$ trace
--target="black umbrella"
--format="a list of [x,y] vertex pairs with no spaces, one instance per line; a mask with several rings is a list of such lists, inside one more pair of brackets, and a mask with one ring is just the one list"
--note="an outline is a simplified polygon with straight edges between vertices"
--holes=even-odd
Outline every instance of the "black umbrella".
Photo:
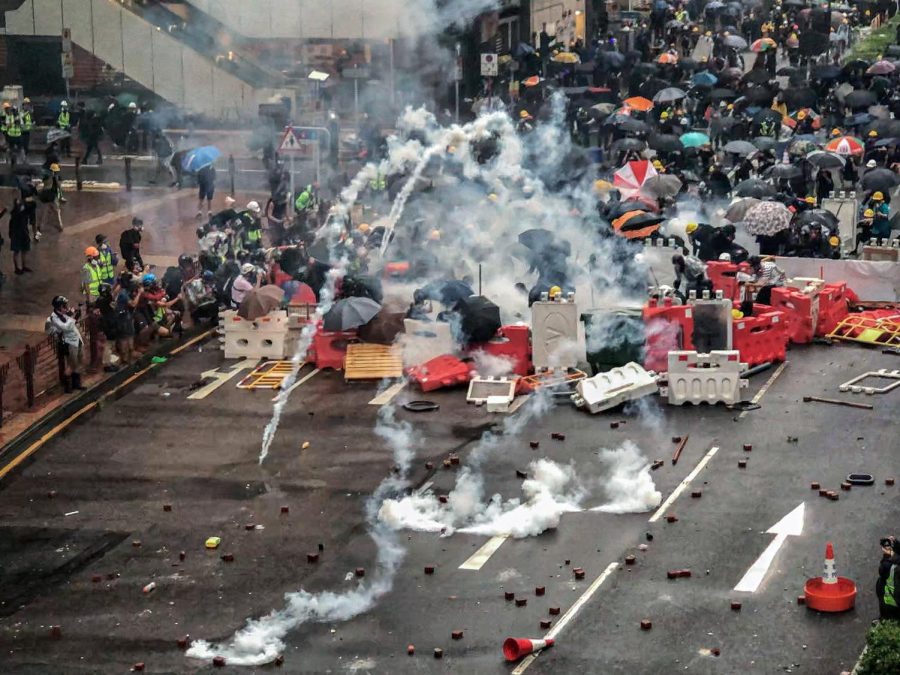
[[601,55],[603,64],[610,70],[619,71],[625,65],[626,59],[625,55],[619,52],[603,52]]
[[844,96],[844,104],[853,109],[858,109],[867,108],[875,103],[877,99],[876,95],[874,92],[867,90],[855,90]]
[[470,296],[459,301],[456,306],[456,311],[460,314],[461,320],[460,326],[464,341],[468,343],[486,342],[492,339],[501,325],[499,307],[483,296]]
[[417,301],[424,299],[436,300],[447,306],[452,306],[464,299],[474,295],[474,291],[469,285],[462,281],[458,280],[437,280],[429,283],[422,288],[417,290],[414,295]]
[[838,169],[843,168],[846,159],[834,153],[825,151],[814,151],[805,156],[805,160],[820,169]]
[[753,197],[759,199],[775,196],[777,193],[776,189],[768,182],[760,179],[749,179],[738,184],[734,190],[734,194],[739,197]]
[[898,142],[900,142],[900,138],[888,138],[879,140],[875,143],[875,147],[892,147],[898,145]]
[[752,143],[742,140],[734,140],[727,143],[724,147],[725,152],[736,154],[742,156],[747,156],[758,151],[758,150]]
[[649,226],[659,224],[667,219],[663,216],[651,213],[643,213],[630,217],[619,229],[620,232],[639,230]]
[[341,294],[345,297],[362,297],[369,298],[379,303],[383,303],[383,292],[382,283],[380,277],[365,275],[351,275],[344,277],[341,286]]
[[640,139],[634,138],[623,138],[614,142],[610,148],[611,152],[616,153],[626,151],[642,152],[646,147],[646,143]]
[[816,225],[833,229],[838,226],[838,220],[835,215],[825,209],[815,208],[803,212],[796,217],[795,222],[798,225]]
[[338,260],[340,256],[340,246],[335,246],[333,252],[326,239],[319,239],[307,247],[307,253],[310,258],[314,258],[318,262],[325,265],[331,265],[333,262],[332,256]]
[[764,108],[756,113],[751,120],[755,124],[760,124],[766,120],[780,124],[782,121],[782,114],[770,108]]
[[338,300],[323,318],[323,326],[326,331],[343,331],[359,327],[371,321],[381,310],[381,305],[369,298],[363,297],[353,297]]
[[649,137],[648,142],[649,147],[660,152],[680,152],[683,148],[680,138],[674,135],[668,134],[654,134]]
[[776,139],[768,136],[757,136],[751,141],[759,150],[764,151],[772,150],[776,147],[777,143]]
[[628,116],[623,116],[626,118],[617,122],[614,126],[620,130],[635,134],[642,133],[648,133],[650,129],[649,125],[646,123]]
[[654,74],[658,72],[659,68],[657,64],[652,62],[640,62],[635,66],[634,71],[642,75],[650,75]]
[[668,87],[661,90],[654,95],[653,102],[658,104],[673,103],[686,97],[686,92],[679,88],[675,87]]
[[756,86],[747,89],[743,94],[750,102],[759,105],[768,105],[773,99],[776,92],[768,87]]
[[679,60],[678,65],[683,71],[687,72],[691,72],[697,69],[700,65],[697,61],[693,59],[688,57],[684,57]]
[[865,71],[871,65],[870,62],[866,61],[862,59],[855,59],[847,62],[843,65],[842,69],[844,72]]
[[802,171],[798,166],[788,163],[778,163],[768,169],[764,176],[779,179],[790,179],[795,177],[801,175]]
[[891,170],[882,167],[880,168],[874,168],[866,171],[861,180],[861,184],[864,189],[870,191],[879,191],[886,192],[891,190],[900,183],[900,178]]
[[768,83],[771,78],[771,76],[767,70],[763,69],[751,69],[742,79],[746,82],[759,85]]
[[555,242],[557,238],[555,234],[548,230],[543,228],[535,228],[524,231],[518,235],[518,241],[524,246],[534,251],[538,251],[551,245]]
[[814,67],[812,71],[812,76],[814,80],[828,80],[837,79],[841,73],[841,69],[839,66],[826,64]]
[[818,100],[818,96],[814,90],[808,87],[802,87],[798,88],[790,88],[785,90],[782,94],[785,102],[789,109],[794,110],[814,106]]
[[804,70],[796,67],[790,66],[784,66],[776,71],[776,74],[780,76],[792,76],[806,72]]
[[668,81],[658,78],[653,78],[639,86],[639,94],[645,97],[652,99],[659,92],[671,86]]
[[726,88],[718,88],[711,91],[710,96],[713,101],[733,99],[738,96],[734,90]]

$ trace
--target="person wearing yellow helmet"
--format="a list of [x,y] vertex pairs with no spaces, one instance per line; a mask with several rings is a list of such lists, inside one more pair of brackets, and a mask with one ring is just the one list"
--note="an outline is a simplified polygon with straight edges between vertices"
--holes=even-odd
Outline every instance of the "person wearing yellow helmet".
[[890,238],[891,228],[889,217],[890,213],[890,207],[881,191],[876,191],[872,196],[869,207],[873,212],[871,237],[876,238],[886,239]]
[[877,130],[873,129],[868,132],[868,137],[871,138],[877,138],[879,134],[878,134]]
[[669,114],[667,111],[663,111],[660,115],[660,120],[663,121],[667,120],[669,116]]
[[367,235],[370,233],[371,229],[370,225],[367,223],[360,223],[357,227],[358,232],[363,235]]
[[60,166],[56,163],[52,163],[44,174],[43,180],[37,196],[40,202],[45,205],[37,230],[41,231],[48,220],[52,218],[58,230],[62,231],[63,227],[60,204],[65,201],[62,196],[60,177]]
[[562,290],[560,286],[553,285],[548,292],[548,296],[552,301],[558,297],[562,295]]
[[863,213],[861,218],[857,222],[856,226],[857,234],[854,248],[851,253],[855,254],[858,252],[858,248],[861,243],[864,244],[872,238],[871,232],[875,213],[872,208],[866,208]]
[[717,246],[721,241],[718,230],[707,223],[688,222],[685,227],[687,238],[691,246],[692,255],[703,261],[716,260],[718,250]]
[[831,132],[831,136],[834,137],[838,137],[842,135],[841,129],[837,128],[833,128]]

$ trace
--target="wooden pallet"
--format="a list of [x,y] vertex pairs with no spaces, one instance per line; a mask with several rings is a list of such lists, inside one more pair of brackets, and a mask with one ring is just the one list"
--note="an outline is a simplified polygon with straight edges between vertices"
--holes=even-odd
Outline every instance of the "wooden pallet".
[[292,371],[292,361],[287,361],[279,360],[277,361],[267,361],[258,367],[246,376],[237,384],[237,388],[244,389],[279,389]]
[[358,343],[348,345],[344,365],[345,380],[365,380],[402,377],[403,367],[400,350],[392,346],[375,344]]

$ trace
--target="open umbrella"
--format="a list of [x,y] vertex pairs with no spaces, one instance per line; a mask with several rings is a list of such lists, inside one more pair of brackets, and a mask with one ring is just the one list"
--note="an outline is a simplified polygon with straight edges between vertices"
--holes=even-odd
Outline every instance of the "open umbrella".
[[678,64],[680,69],[685,72],[692,72],[700,67],[700,65],[697,61],[692,58],[688,57],[681,57]]
[[460,327],[465,342],[470,343],[485,342],[493,338],[501,325],[499,307],[483,296],[472,296],[462,300],[457,304],[456,309],[461,318]]
[[820,146],[815,142],[804,139],[798,139],[793,141],[792,141],[788,147],[788,154],[793,157],[801,158],[816,151],[820,150]]
[[71,137],[71,133],[66,130],[55,128],[51,128],[47,133],[46,141],[47,145],[60,140]]
[[211,165],[221,156],[221,152],[214,146],[204,146],[189,151],[182,159],[182,170],[189,172],[196,172],[207,166]]
[[615,186],[622,188],[634,190],[639,190],[648,179],[658,175],[658,173],[649,160],[628,161],[626,165],[617,170],[614,175],[613,180]]
[[671,86],[669,81],[663,79],[654,77],[641,84],[638,90],[641,96],[652,99],[658,92],[670,86]]
[[866,71],[866,74],[871,75],[886,75],[892,73],[896,70],[896,66],[892,62],[885,60],[880,60],[871,65]]
[[875,103],[877,99],[876,95],[873,91],[867,90],[855,90],[844,96],[844,104],[853,109],[858,109],[867,108]]
[[729,88],[716,88],[711,91],[710,96],[711,100],[716,101],[734,99],[738,96],[737,92]]
[[660,152],[680,152],[684,147],[680,140],[677,136],[669,134],[652,134],[648,140],[649,147]]
[[705,134],[698,132],[689,132],[680,136],[680,139],[685,148],[698,147],[709,144],[711,139]]
[[791,110],[796,110],[802,108],[808,108],[815,105],[818,100],[818,96],[814,90],[808,87],[788,88],[782,93],[787,107]]
[[323,326],[325,331],[342,331],[354,329],[371,321],[381,310],[381,305],[370,298],[362,297],[352,297],[338,300],[323,318]]
[[790,179],[795,177],[801,175],[802,171],[798,166],[788,163],[778,163],[767,170],[765,176],[769,178],[782,179]]
[[682,89],[675,87],[668,87],[656,93],[653,98],[653,102],[657,104],[663,104],[676,102],[686,97],[687,94]]
[[581,60],[578,54],[573,52],[559,52],[551,57],[551,60],[558,63],[573,64],[580,63]]
[[615,104],[607,102],[603,102],[591,106],[589,110],[589,114],[596,119],[604,119],[614,112],[616,108]]
[[777,43],[773,39],[766,37],[754,41],[750,46],[750,51],[757,53],[768,51],[768,50],[777,48]]
[[824,81],[836,79],[840,76],[841,70],[839,66],[828,64],[820,65],[813,68],[812,73],[813,80],[819,80]]
[[366,342],[389,345],[394,343],[398,335],[404,332],[404,320],[406,315],[406,311],[389,311],[383,308],[371,321],[361,326],[358,332],[360,339]]
[[805,159],[811,164],[822,170],[835,169],[843,168],[846,160],[841,156],[831,152],[825,151],[817,150],[806,155]]
[[725,152],[743,156],[747,156],[758,151],[758,148],[748,141],[740,140],[734,140],[727,143],[724,147]]
[[825,145],[825,150],[835,153],[842,156],[861,155],[864,153],[864,145],[859,139],[849,136],[841,136],[830,141]]
[[611,222],[616,233],[628,239],[639,239],[650,235],[658,230],[661,224],[665,219],[664,217],[638,210],[628,212]]
[[626,151],[642,152],[646,147],[646,143],[640,139],[634,138],[624,138],[616,141],[610,147],[611,152],[616,153]]
[[770,183],[761,179],[752,178],[739,183],[734,190],[734,194],[739,197],[754,197],[758,199],[763,199],[776,195],[777,191]]
[[259,318],[278,308],[283,300],[284,292],[280,287],[272,285],[267,285],[248,292],[238,308],[238,316],[250,321],[254,321]]
[[744,222],[747,230],[750,234],[771,236],[789,228],[793,215],[783,203],[772,201],[764,201],[754,206],[745,213]]
[[[435,300],[447,306],[453,306],[461,300],[470,296],[474,295],[474,291],[469,285],[462,281],[458,280],[436,280],[419,289],[415,293],[416,297],[426,299]],[[552,237],[555,235],[546,230],[541,231],[546,232]],[[548,245],[552,241],[548,239],[547,241]],[[531,232],[539,232],[539,230],[534,230]]]
[[777,140],[769,136],[757,136],[751,142],[761,151],[766,151],[774,149],[777,144]]
[[849,127],[857,127],[866,125],[873,121],[873,116],[865,111],[861,113],[856,113],[845,118],[844,121],[844,126]]
[[641,188],[641,192],[649,196],[656,198],[670,198],[678,194],[682,186],[682,182],[677,176],[670,174],[660,174],[646,180]]
[[732,222],[738,222],[743,220],[747,211],[754,206],[760,203],[760,199],[749,197],[737,199],[729,206],[724,215],[724,218]]
[[343,297],[365,297],[374,300],[375,302],[382,303],[384,295],[381,278],[378,276],[355,274],[351,274],[344,277],[341,287],[341,293]]
[[745,50],[748,45],[747,41],[741,37],[737,35],[730,35],[725,37],[722,43],[727,47],[739,50]]
[[694,85],[707,86],[714,86],[718,81],[718,77],[712,73],[706,70],[694,74],[692,78],[692,82]]
[[882,167],[868,170],[862,177],[861,184],[864,189],[870,191],[879,191],[886,192],[891,190],[900,183],[900,178],[891,170]]
[[824,209],[814,208],[803,212],[796,217],[795,224],[800,226],[805,225],[816,225],[833,229],[838,228],[838,218],[832,213]]
[[633,192],[621,203],[623,210],[618,211],[619,215],[631,210],[641,210],[655,213],[659,213],[660,209],[657,199],[641,192]]
[[743,80],[748,83],[760,85],[768,83],[772,78],[767,70],[759,68],[756,68],[751,70],[743,76]]
[[654,107],[653,101],[641,96],[636,96],[624,100],[622,105],[642,112],[648,111]]
[[776,74],[780,76],[791,76],[803,73],[805,73],[805,70],[792,66],[783,66],[776,71]]

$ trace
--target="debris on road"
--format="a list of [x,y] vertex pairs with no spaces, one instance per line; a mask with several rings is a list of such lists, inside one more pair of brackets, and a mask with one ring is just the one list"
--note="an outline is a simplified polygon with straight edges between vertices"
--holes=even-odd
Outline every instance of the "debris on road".
[[819,402],[856,408],[870,410],[874,409],[874,406],[870,404],[859,403],[815,396],[803,396],[803,402]]
[[672,459],[672,465],[676,465],[689,439],[689,435],[685,435],[678,444],[673,454]]

